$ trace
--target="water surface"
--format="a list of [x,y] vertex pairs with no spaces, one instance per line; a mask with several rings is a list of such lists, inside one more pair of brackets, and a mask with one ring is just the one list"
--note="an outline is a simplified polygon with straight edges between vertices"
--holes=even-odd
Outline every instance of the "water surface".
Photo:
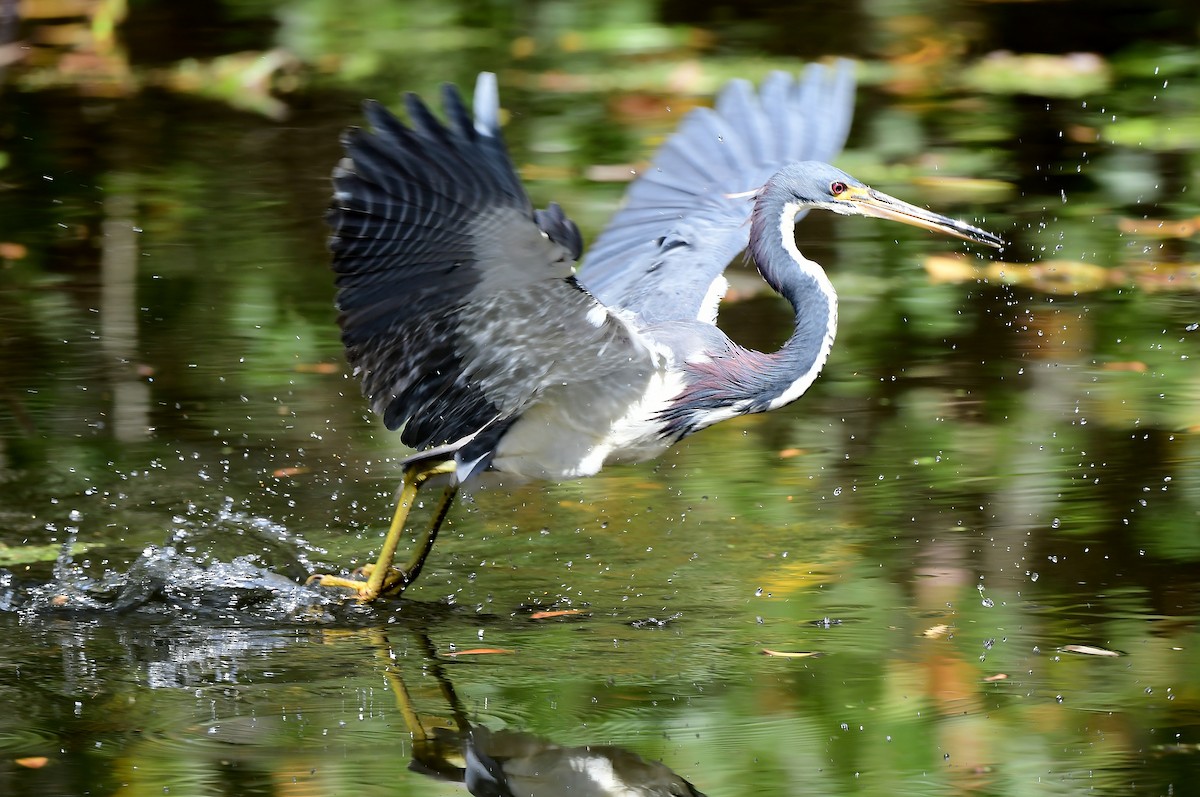
[[[40,795],[452,794],[468,753],[551,771],[592,751],[621,775],[679,794],[683,778],[705,794],[1194,794],[1200,720],[1197,564],[1200,560],[1200,398],[1194,191],[1200,135],[1194,10],[1164,2],[1151,14],[1074,4],[864,4],[852,10],[810,10],[798,45],[794,10],[766,5],[744,15],[665,4],[554,4],[486,10],[467,4],[331,4],[312,2],[217,4],[203,26],[168,4],[142,3],[108,43],[88,23],[24,20],[22,41],[63,40],[7,65],[0,102],[0,610],[1,793]],[[386,524],[404,450],[370,415],[341,359],[321,219],[340,128],[358,121],[357,100],[499,71],[511,149],[538,204],[557,199],[592,237],[620,200],[621,178],[723,81],[834,54],[859,57],[862,86],[853,140],[840,165],[882,190],[982,224],[1012,242],[1000,256],[881,222],[812,216],[797,229],[799,249],[826,266],[842,298],[839,338],[824,376],[790,409],[715,426],[648,464],[612,468],[588,481],[504,486],[476,493],[454,510],[422,580],[404,598],[364,608],[298,585],[305,575],[369,561]],[[738,341],[769,350],[787,337],[790,312],[742,268],[721,323]]]

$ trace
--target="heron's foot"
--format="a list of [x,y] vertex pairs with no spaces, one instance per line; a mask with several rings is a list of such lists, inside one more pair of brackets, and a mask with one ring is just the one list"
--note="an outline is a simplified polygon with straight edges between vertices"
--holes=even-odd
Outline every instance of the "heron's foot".
[[366,579],[349,578],[327,574],[313,574],[305,581],[306,585],[349,589],[355,593],[357,600],[364,603],[370,602],[383,595],[399,595],[408,584],[405,572],[397,568],[390,568],[378,586],[373,586],[369,576],[376,566],[367,564],[354,572],[361,573]]
[[359,602],[371,602],[378,596],[380,592],[371,590],[368,581],[325,574],[313,574],[305,582],[306,586],[314,586],[340,588],[348,589],[354,592]]
[[[394,596],[401,594],[410,582],[407,571],[393,566],[388,568],[382,580],[377,595]],[[377,567],[377,564],[367,564],[356,570],[356,573],[360,573],[363,577],[369,579]]]

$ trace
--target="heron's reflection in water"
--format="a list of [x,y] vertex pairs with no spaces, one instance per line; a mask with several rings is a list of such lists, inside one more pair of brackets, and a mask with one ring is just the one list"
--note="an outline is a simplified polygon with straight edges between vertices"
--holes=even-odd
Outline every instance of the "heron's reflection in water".
[[451,727],[427,727],[418,714],[385,636],[381,635],[380,658],[386,661],[386,675],[406,724],[413,737],[413,758],[409,769],[439,779],[463,784],[473,797],[639,797],[705,797],[699,790],[660,762],[648,761],[625,749],[612,746],[563,746],[532,734],[509,730],[493,731],[470,722],[427,636],[418,635],[428,664],[427,673],[435,677],[452,719]]

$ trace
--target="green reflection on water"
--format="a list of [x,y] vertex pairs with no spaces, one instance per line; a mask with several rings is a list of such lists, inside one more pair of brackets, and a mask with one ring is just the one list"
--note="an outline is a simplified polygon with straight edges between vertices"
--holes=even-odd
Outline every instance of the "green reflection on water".
[[[285,574],[301,560],[320,570],[361,560],[378,541],[403,451],[367,414],[355,384],[342,371],[320,223],[339,128],[356,121],[355,102],[500,69],[512,149],[538,203],[558,199],[592,236],[614,209],[622,186],[583,180],[627,171],[724,79],[797,66],[796,15],[777,7],[740,11],[638,4],[294,3],[223,4],[230,17],[198,41],[172,12],[150,23],[136,7],[124,29],[130,53],[96,51],[92,71],[74,76],[44,60],[9,66],[0,100],[0,241],[25,247],[0,268],[0,543],[29,552],[0,580],[0,696],[13,710],[0,720],[0,791],[27,794],[448,793],[458,788],[407,770],[413,737],[387,675],[395,667],[427,723],[454,721],[434,669],[441,667],[473,722],[571,746],[612,744],[665,764],[711,795],[811,792],[1189,793],[1200,738],[1196,617],[1200,454],[1195,293],[1172,282],[1198,260],[1192,238],[1122,230],[1120,219],[1184,221],[1200,213],[1187,184],[1196,171],[1194,26],[1177,25],[1180,3],[1110,24],[1172,42],[1114,44],[1087,25],[1065,25],[1046,4],[866,5],[809,12],[801,47],[857,51],[864,81],[856,132],[842,164],[882,189],[967,217],[979,216],[1013,241],[1005,260],[1095,263],[1112,282],[1079,294],[1051,283],[985,279],[936,285],[920,267],[930,255],[956,250],[916,232],[813,216],[798,229],[800,249],[828,266],[842,297],[840,339],[824,376],[794,408],[713,427],[650,464],[613,469],[585,482],[487,489],[454,514],[412,601],[341,616],[329,627],[229,611],[212,616],[160,601],[128,616],[12,613],[28,586],[119,577],[146,548],[176,540],[202,563],[249,556]],[[991,48],[1039,52],[1010,31],[1056,30],[1064,48],[1099,51],[1115,77],[1083,100],[966,91],[958,75]],[[272,78],[291,115],[277,123],[226,107],[257,107],[244,82],[188,91],[150,39],[226,53],[283,46],[299,61]],[[722,322],[742,342],[777,346],[790,319],[774,298],[760,296],[728,305]],[[146,89],[106,95],[96,76],[132,63]],[[1121,652],[1116,658],[1064,653],[1071,643]],[[1132,276],[1144,259],[1164,269],[1158,284]],[[559,620],[532,620],[536,609],[587,609]],[[452,658],[450,646],[515,651]],[[929,182],[928,177],[987,178],[1003,185]],[[762,650],[821,653],[811,658],[768,657]],[[380,626],[398,658],[384,662]],[[15,760],[47,756],[40,770]]]

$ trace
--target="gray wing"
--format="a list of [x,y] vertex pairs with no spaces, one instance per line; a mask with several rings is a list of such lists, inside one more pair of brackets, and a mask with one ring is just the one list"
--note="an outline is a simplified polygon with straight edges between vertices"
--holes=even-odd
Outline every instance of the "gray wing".
[[334,194],[328,216],[343,344],[366,395],[389,429],[403,427],[402,442],[417,449],[471,440],[473,459],[486,455],[514,418],[547,386],[602,377],[605,368],[624,367],[648,354],[627,326],[610,317],[571,275],[581,245],[578,230],[556,205],[535,212],[509,160],[498,126],[498,98],[494,76],[484,73],[477,82],[473,120],[452,85],[442,91],[447,124],[442,124],[416,96],[407,95],[408,127],[377,103],[368,103],[364,111],[374,131],[351,129],[342,139],[346,155],[333,172]]
[[706,297],[730,261],[747,246],[753,201],[744,194],[760,187],[787,163],[809,160],[831,161],[841,149],[849,131],[854,99],[853,63],[842,60],[830,68],[811,64],[799,79],[781,71],[770,74],[757,92],[746,81],[732,81],[719,93],[714,109],[694,109],[656,154],[651,165],[630,186],[624,204],[588,252],[579,279],[601,302],[631,310],[650,322],[700,318]]

